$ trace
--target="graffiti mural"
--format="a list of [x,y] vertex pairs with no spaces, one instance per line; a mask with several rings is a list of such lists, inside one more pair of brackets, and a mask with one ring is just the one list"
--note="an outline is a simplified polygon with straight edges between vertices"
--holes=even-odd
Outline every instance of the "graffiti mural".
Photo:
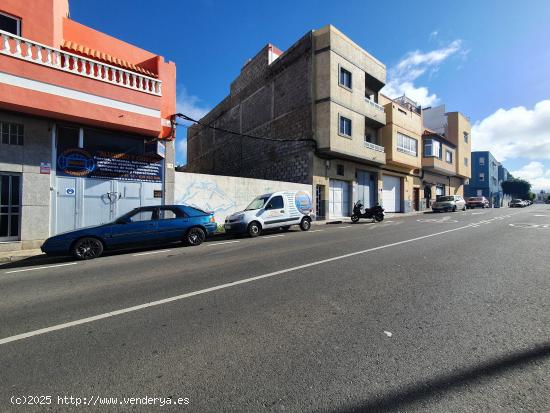
[[225,221],[225,217],[233,213],[244,209],[256,196],[267,193],[285,190],[292,190],[305,191],[311,193],[312,187],[308,185],[284,182],[235,177],[188,173],[184,172],[176,172],[175,181],[175,203],[194,206],[203,210],[213,212],[217,223],[221,224]]

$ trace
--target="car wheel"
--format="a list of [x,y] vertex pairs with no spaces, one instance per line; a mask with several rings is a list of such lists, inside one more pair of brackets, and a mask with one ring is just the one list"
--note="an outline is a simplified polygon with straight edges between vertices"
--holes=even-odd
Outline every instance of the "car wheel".
[[311,227],[311,222],[310,218],[306,218],[308,217],[304,218],[303,218],[300,224],[300,227],[302,231],[308,231]]
[[204,230],[202,228],[198,227],[193,227],[187,232],[185,240],[185,243],[190,246],[197,246],[201,244],[206,238],[206,234]]
[[462,209],[462,211],[467,211],[465,210],[467,209],[465,205]]
[[260,235],[261,233],[261,226],[258,222],[254,221],[250,223],[248,227],[248,233],[250,237],[256,237]]
[[85,237],[80,239],[75,242],[72,248],[71,252],[74,257],[80,260],[87,260],[96,258],[102,255],[104,248],[102,241],[96,238],[89,237]]
[[456,212],[457,210],[457,209],[456,205],[452,207],[452,212]]

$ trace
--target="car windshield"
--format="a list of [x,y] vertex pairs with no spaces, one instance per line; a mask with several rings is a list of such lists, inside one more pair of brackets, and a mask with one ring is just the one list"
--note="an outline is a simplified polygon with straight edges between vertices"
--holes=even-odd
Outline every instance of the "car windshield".
[[454,201],[454,197],[452,196],[443,196],[438,199],[439,202],[443,202]]
[[245,209],[245,211],[252,210],[256,210],[262,208],[270,197],[270,195],[263,195],[254,199]]
[[484,199],[480,197],[473,197],[468,200],[473,201],[481,201]]

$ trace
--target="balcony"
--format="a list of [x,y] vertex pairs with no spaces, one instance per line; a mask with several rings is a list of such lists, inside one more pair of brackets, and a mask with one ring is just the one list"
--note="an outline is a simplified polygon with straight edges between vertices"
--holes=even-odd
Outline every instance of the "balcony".
[[162,96],[162,81],[158,79],[104,63],[35,42],[0,30],[1,41],[0,46],[0,53],[14,58],[92,79],[156,96]]
[[366,103],[365,114],[368,127],[369,126],[377,129],[386,125],[386,114],[383,106],[380,105],[369,98],[365,97],[364,99]]
[[382,146],[377,145],[370,142],[364,141],[364,146],[375,151],[381,152],[385,152],[385,148]]

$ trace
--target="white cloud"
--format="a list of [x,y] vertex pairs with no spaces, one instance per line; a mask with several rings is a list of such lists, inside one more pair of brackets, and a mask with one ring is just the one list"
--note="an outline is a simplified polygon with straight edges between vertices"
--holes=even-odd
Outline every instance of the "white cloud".
[[[199,120],[211,110],[208,106],[203,104],[200,98],[196,96],[188,94],[187,90],[185,86],[179,86],[179,88],[176,99],[176,109],[178,113],[181,113],[193,119]],[[182,133],[178,133],[176,140],[176,156],[178,163],[187,164],[187,140],[185,135],[181,137]],[[178,119],[178,123],[187,126],[189,126],[193,123],[182,119]],[[186,129],[179,131],[184,133],[186,133]]]
[[[462,50],[462,41],[458,38],[445,47],[424,53],[418,50],[410,52],[403,57],[396,66],[390,69],[389,74],[389,80],[382,92],[392,98],[400,96],[404,94],[413,100],[417,101],[421,106],[431,106],[438,103],[439,99],[435,93],[430,93],[427,87],[423,86],[417,86],[413,83],[419,78],[427,73],[431,74],[436,72],[444,61]],[[430,37],[437,36],[437,31],[433,31]],[[466,57],[467,53],[460,53],[463,59]]]
[[530,182],[534,191],[538,191],[542,189],[546,190],[550,189],[550,169],[545,169],[544,163],[537,161],[532,161],[525,165],[518,170],[510,172],[515,177],[524,179]]
[[507,159],[522,158],[533,160],[550,160],[550,100],[544,100],[537,103],[532,110],[521,106],[516,107],[506,110],[501,108],[484,119],[475,123],[472,128],[472,140],[473,150],[488,150],[501,162]]

